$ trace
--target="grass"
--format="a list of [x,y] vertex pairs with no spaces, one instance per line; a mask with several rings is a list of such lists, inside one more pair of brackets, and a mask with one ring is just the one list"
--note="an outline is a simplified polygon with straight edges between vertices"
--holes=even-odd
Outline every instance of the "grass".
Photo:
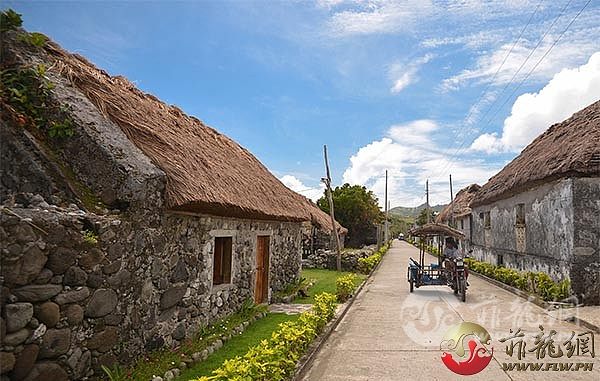
[[250,347],[257,345],[261,340],[269,338],[273,331],[277,330],[280,323],[298,319],[299,315],[288,315],[281,313],[270,313],[265,317],[258,320],[249,326],[242,334],[235,337],[225,343],[223,347],[211,355],[204,361],[191,368],[184,371],[176,380],[182,381],[210,375],[212,371],[221,366],[225,360],[244,355]]
[[[340,272],[332,270],[320,269],[302,269],[302,277],[310,281],[314,281],[314,285],[308,290],[308,297],[299,297],[294,300],[293,303],[300,304],[314,304],[314,295],[324,292],[335,294],[336,292],[336,279],[340,276],[350,274],[350,272]],[[360,284],[366,277],[366,275],[360,274],[356,274],[358,280],[357,284]]]
[[218,338],[231,332],[233,328],[260,312],[264,311],[264,307],[244,306],[241,311],[217,322],[217,323],[204,327],[191,339],[183,343],[181,347],[176,350],[171,350],[165,349],[154,352],[145,357],[141,358],[129,369],[125,371],[126,376],[126,380],[146,381],[151,380],[153,375],[162,375],[168,370],[177,366],[185,357],[189,357],[195,352],[200,352]]

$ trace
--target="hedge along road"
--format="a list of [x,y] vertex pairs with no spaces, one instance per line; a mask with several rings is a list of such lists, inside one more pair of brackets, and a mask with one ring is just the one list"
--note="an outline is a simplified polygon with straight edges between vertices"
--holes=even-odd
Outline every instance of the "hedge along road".
[[[303,380],[317,381],[344,380],[487,380],[600,380],[600,334],[595,336],[596,354],[594,358],[588,353],[583,356],[566,357],[567,347],[561,343],[570,339],[574,330],[576,335],[589,330],[549,316],[544,309],[494,285],[474,276],[470,276],[466,303],[461,303],[448,286],[431,286],[421,287],[410,293],[406,275],[409,257],[418,258],[418,250],[404,241],[395,241],[379,267],[367,283],[343,319],[316,356],[303,376]],[[464,321],[476,323],[484,327],[492,337],[493,358],[487,367],[479,373],[467,377],[456,374],[447,369],[441,359],[440,343],[448,328]],[[553,339],[564,352],[562,358],[550,358],[548,350],[545,357],[537,360],[535,349],[535,336],[540,333],[539,325],[543,325],[545,336],[553,329],[557,332]],[[519,327],[524,334],[525,356],[520,362],[517,357],[518,346],[510,357],[506,352],[507,342],[498,341],[511,335],[510,330],[516,331]],[[554,371],[552,366],[545,363],[593,363],[592,371]],[[504,370],[502,364],[517,363],[542,363],[548,370],[532,371]],[[435,257],[427,256],[426,261],[436,262]],[[576,343],[576,336],[571,342]]]

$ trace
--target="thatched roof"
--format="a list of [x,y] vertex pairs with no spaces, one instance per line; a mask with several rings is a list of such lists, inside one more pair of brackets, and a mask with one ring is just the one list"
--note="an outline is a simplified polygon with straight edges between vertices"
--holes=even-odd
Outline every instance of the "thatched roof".
[[[314,203],[310,199],[304,198],[309,205],[309,210],[311,210],[311,215],[312,217],[311,222],[317,226],[322,230],[328,233],[332,231],[331,216],[323,211]],[[335,225],[338,233],[344,235],[348,233],[348,229],[339,224],[336,220]]]
[[471,209],[469,205],[481,187],[480,185],[476,184],[472,184],[460,190],[456,195],[453,201],[449,204],[440,212],[436,218],[436,222],[441,223],[449,221],[452,215],[456,218],[457,217],[461,217],[467,215],[471,213]]
[[[46,63],[50,69],[66,78],[93,103],[100,112],[119,126],[129,139],[167,175],[165,199],[167,209],[235,217],[271,220],[298,221],[311,221],[320,218],[318,208],[309,205],[304,197],[289,189],[280,181],[253,155],[234,141],[194,117],[187,115],[175,106],[165,104],[154,96],[143,92],[122,76],[111,76],[79,55],[69,53],[50,40],[42,49],[27,48],[27,55]],[[16,38],[10,43],[19,44]]]
[[453,228],[445,224],[437,223],[428,223],[416,228],[411,229],[409,232],[410,235],[423,237],[430,236],[442,235],[447,236],[451,236],[458,239],[464,239],[465,235],[460,231]]
[[527,189],[561,178],[600,175],[600,100],[573,115],[568,119],[549,128],[522,151],[520,155],[489,180],[480,190],[470,205],[476,206],[490,203],[500,199],[508,198]]

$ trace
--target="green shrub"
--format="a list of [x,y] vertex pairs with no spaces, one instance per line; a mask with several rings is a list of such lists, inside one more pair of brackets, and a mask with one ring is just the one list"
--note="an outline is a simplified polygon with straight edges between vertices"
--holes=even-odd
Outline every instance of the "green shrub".
[[0,13],[0,31],[3,32],[16,29],[22,26],[22,15],[17,13],[11,9],[6,10]]
[[384,254],[389,250],[389,244],[385,244],[377,251],[368,257],[364,258],[359,258],[358,263],[359,271],[364,274],[369,274],[376,266],[382,259]]
[[226,360],[221,367],[213,371],[213,375],[200,377],[197,381],[207,381],[212,380],[216,381],[235,380],[240,381],[269,380],[284,380],[293,374],[297,363],[315,337],[321,332],[329,320],[333,318],[337,305],[335,296],[326,292],[315,296],[315,301],[312,310],[302,313],[297,321],[286,322],[281,324],[279,330],[273,333],[270,339],[264,340],[258,345],[250,348],[244,356]]
[[44,46],[49,39],[48,37],[41,33],[37,32],[34,32],[30,33],[25,33],[18,36],[19,40],[20,40],[36,47],[40,47]]
[[115,364],[112,368],[110,368],[104,365],[101,365],[101,368],[106,375],[110,381],[122,381],[126,379],[125,377],[125,373],[123,369],[119,364]]
[[347,300],[351,296],[354,291],[356,287],[357,279],[358,279],[356,275],[352,273],[346,275],[338,277],[336,280],[336,295],[339,302],[343,302]]
[[98,242],[98,236],[92,231],[86,230],[84,231],[83,232],[83,238],[84,242],[90,245],[96,245]]
[[54,84],[46,76],[47,67],[39,63],[37,66],[18,68],[7,68],[0,71],[0,97],[14,108],[17,115],[18,122],[21,127],[31,125],[45,131],[51,138],[62,138],[74,136],[73,122],[69,114],[70,108],[55,103],[51,98],[51,92],[54,88]]
[[480,262],[470,258],[466,258],[465,261],[470,269],[475,272],[479,273],[526,292],[534,294],[546,301],[554,301],[566,299],[570,294],[570,280],[567,279],[560,282],[555,282],[548,274],[541,272],[522,272],[512,269],[493,265],[486,262]]

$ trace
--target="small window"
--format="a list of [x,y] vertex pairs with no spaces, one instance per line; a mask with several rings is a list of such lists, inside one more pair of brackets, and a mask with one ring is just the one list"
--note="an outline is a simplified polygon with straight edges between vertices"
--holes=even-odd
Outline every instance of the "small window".
[[491,218],[490,213],[489,211],[484,213],[484,228],[489,229],[491,228]]
[[525,226],[525,204],[521,203],[516,205],[516,226]]
[[213,263],[213,285],[226,284],[231,282],[232,252],[232,237],[216,237],[215,239]]
[[464,219],[461,219],[460,222],[460,228],[463,229],[464,229]]

